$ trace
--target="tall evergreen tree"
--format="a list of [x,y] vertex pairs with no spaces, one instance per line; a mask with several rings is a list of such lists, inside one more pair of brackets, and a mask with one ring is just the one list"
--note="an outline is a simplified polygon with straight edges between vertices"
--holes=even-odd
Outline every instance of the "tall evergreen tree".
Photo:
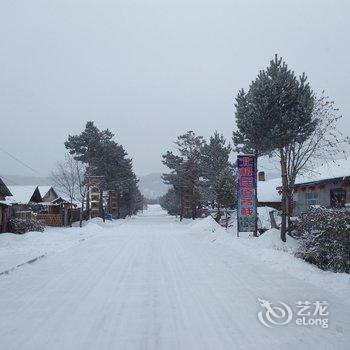
[[105,190],[112,190],[117,191],[119,204],[118,207],[119,212],[118,217],[133,214],[141,206],[142,198],[141,194],[137,186],[138,180],[133,171],[132,159],[127,158],[127,153],[124,148],[113,140],[114,134],[108,130],[100,130],[95,126],[93,122],[87,122],[85,129],[80,135],[69,135],[68,139],[65,143],[66,147],[75,159],[79,160],[87,165],[86,178],[88,183],[91,178],[98,178],[100,186]]
[[236,177],[231,166],[229,166],[223,169],[222,169],[215,180],[214,189],[216,194],[217,202],[223,207],[225,211],[226,223],[226,228],[228,224],[228,209],[233,208],[236,204]]
[[282,183],[282,216],[281,239],[286,242],[286,228],[287,216],[291,216],[291,209],[288,205],[288,198],[293,190],[288,181],[287,167],[288,163],[288,147],[295,142],[301,143],[308,139],[316,129],[317,119],[313,118],[314,96],[304,73],[298,79],[283,60],[276,55],[266,70],[260,71],[257,78],[252,82],[247,93],[241,90],[236,99],[236,122],[238,130],[233,135],[234,142],[238,148],[255,153],[256,155],[277,154],[280,159]]
[[188,132],[178,137],[175,143],[177,149],[178,155],[173,154],[173,152],[169,151],[163,156],[163,163],[172,171],[168,174],[163,174],[163,180],[168,184],[173,185],[174,189],[179,196],[181,203],[180,218],[182,219],[184,212],[184,200],[185,193],[191,197],[191,206],[192,218],[196,218],[196,201],[198,197],[200,182],[199,180],[201,175],[201,154],[203,146],[205,143],[202,136],[196,136],[193,131],[188,131]]
[[[228,160],[232,149],[230,144],[226,144],[225,138],[216,131],[212,137],[211,135],[209,142],[203,146],[201,158],[202,175],[205,180],[207,198],[210,202],[215,203],[219,212],[221,203],[221,190],[219,184],[220,180],[219,179],[224,171],[226,174],[231,173],[233,179],[233,167]],[[234,189],[234,181],[230,184]]]
[[86,123],[85,129],[78,135],[69,135],[68,140],[64,143],[66,148],[69,152],[75,159],[87,164],[88,166],[95,162],[100,157],[101,153],[101,147],[102,143],[112,139],[114,135],[107,129],[102,131],[97,128],[92,121]]

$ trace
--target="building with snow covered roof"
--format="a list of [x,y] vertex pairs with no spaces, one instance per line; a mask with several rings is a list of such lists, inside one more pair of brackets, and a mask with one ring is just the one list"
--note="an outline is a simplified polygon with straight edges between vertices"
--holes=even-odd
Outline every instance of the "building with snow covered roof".
[[310,174],[298,177],[294,189],[294,214],[298,214],[313,206],[321,206],[331,208],[345,207],[346,204],[350,203],[350,159],[340,159],[323,165],[317,168]]
[[27,205],[33,203],[41,203],[43,200],[39,190],[38,186],[8,186],[9,189],[12,194],[11,201],[14,203],[18,204]]
[[279,178],[267,180],[265,178],[265,172],[259,172],[258,175],[257,190],[257,194],[258,206],[263,207],[271,207],[280,210],[281,208],[281,196],[277,188],[281,186],[281,179]]
[[32,218],[32,212],[40,210],[40,203],[42,202],[42,198],[40,194],[39,190],[37,186],[9,186],[9,189],[12,194],[12,197],[6,197],[6,200],[11,203],[12,207],[12,213],[11,215],[15,217],[24,219],[28,219]]

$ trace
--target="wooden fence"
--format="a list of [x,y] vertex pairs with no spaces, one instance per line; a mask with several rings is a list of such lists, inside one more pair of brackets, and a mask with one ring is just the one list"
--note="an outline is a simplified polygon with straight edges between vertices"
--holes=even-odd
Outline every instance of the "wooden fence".
[[63,226],[63,215],[61,214],[36,214],[35,218],[38,220],[42,221],[44,224],[48,226],[59,227]]

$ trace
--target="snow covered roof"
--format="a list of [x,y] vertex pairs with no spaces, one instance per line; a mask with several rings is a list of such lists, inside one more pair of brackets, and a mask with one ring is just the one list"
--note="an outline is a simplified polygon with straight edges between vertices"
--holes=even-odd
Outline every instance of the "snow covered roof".
[[49,192],[52,187],[53,186],[38,186],[39,191],[42,197],[43,197]]
[[322,165],[314,170],[313,172],[306,175],[300,176],[296,179],[296,184],[302,184],[312,182],[318,182],[337,178],[341,178],[350,177],[350,159],[339,159]]
[[31,200],[35,192],[38,188],[37,186],[8,186],[9,189],[12,194],[12,197],[10,197],[10,200],[14,203],[28,204]]
[[265,181],[258,181],[257,184],[257,193],[258,201],[261,202],[281,202],[281,197],[279,193],[278,192],[277,187],[281,186],[281,180],[282,179],[278,178],[276,179],[272,179]]

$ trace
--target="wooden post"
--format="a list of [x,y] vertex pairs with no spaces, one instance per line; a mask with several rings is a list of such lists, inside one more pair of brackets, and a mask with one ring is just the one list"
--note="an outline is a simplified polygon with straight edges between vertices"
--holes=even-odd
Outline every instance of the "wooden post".
[[271,228],[279,229],[278,228],[275,217],[274,216],[274,211],[270,211],[269,213],[271,225]]

